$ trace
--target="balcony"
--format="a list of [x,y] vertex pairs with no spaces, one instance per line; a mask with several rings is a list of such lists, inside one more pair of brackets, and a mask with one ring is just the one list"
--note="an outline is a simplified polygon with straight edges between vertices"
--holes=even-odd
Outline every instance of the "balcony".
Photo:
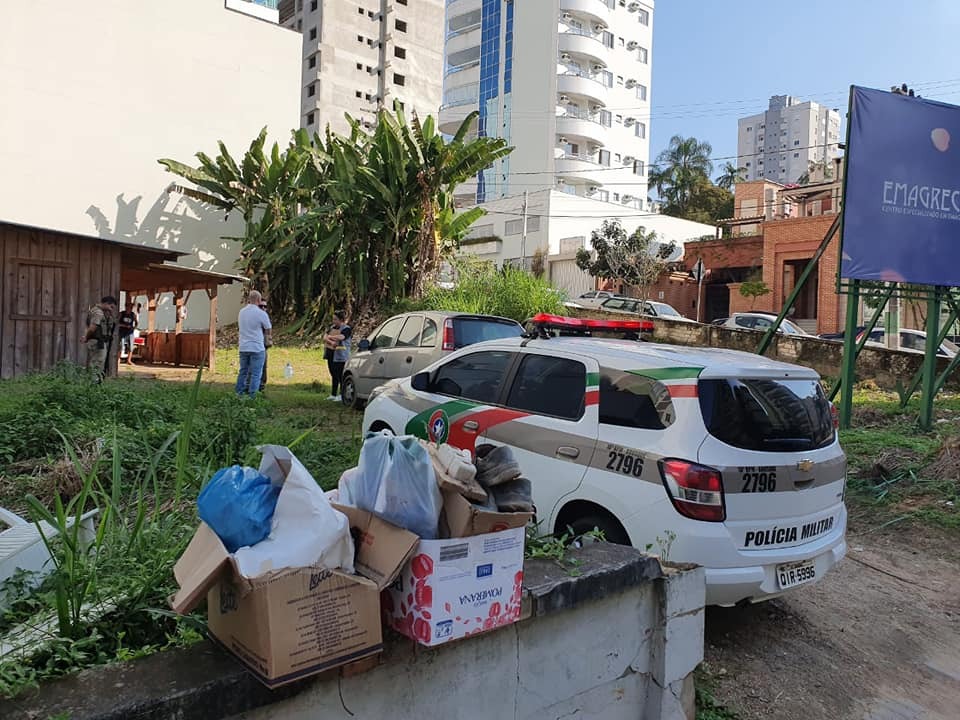
[[[477,109],[477,102],[466,102],[456,105],[446,105],[440,108],[438,116],[438,128],[440,132],[451,135],[456,133],[464,119],[473,111]],[[475,120],[470,131],[476,135],[476,122]]]
[[591,157],[579,155],[566,155],[555,160],[555,172],[557,176],[563,178],[568,184],[579,185],[583,184],[590,185],[603,185],[605,176],[610,174],[605,172],[606,168],[598,163]]
[[471,29],[450,37],[446,40],[445,47],[445,53],[448,58],[456,53],[474,48],[477,48],[477,57],[479,57],[479,52],[481,41],[479,25]]
[[589,34],[584,34],[580,31],[568,30],[559,33],[558,42],[558,49],[561,54],[566,53],[584,58],[595,64],[608,67],[611,56],[612,50],[603,44],[602,40],[594,37]]
[[568,12],[577,17],[582,18],[594,23],[602,23],[609,26],[612,13],[605,0],[560,0],[560,9],[562,14]]
[[604,147],[608,142],[609,129],[601,124],[598,120],[568,114],[566,115],[558,115],[556,119],[557,135],[568,139],[568,141],[585,140]]
[[585,97],[594,103],[603,106],[608,104],[610,89],[600,80],[584,73],[578,73],[574,71],[567,71],[557,75],[557,92],[562,95]]

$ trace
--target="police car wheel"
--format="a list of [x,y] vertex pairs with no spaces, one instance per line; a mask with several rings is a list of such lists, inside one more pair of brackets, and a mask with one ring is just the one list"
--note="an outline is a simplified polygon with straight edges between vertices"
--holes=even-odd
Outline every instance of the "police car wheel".
[[606,542],[615,544],[630,545],[629,539],[621,526],[612,518],[601,515],[591,515],[575,519],[569,526],[575,536],[581,536],[595,529],[601,531]]

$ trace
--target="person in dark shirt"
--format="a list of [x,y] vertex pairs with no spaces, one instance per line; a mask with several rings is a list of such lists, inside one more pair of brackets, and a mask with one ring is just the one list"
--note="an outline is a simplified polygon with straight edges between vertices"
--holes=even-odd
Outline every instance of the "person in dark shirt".
[[346,314],[344,310],[339,310],[334,313],[334,320],[331,328],[325,337],[325,356],[331,377],[331,394],[327,399],[333,401],[341,401],[340,393],[341,381],[345,364],[349,358],[351,342],[352,329],[346,322]]
[[128,364],[133,365],[134,332],[138,324],[138,317],[134,309],[133,301],[127,300],[124,310],[119,313],[118,318],[118,330],[120,342],[120,359],[126,358]]

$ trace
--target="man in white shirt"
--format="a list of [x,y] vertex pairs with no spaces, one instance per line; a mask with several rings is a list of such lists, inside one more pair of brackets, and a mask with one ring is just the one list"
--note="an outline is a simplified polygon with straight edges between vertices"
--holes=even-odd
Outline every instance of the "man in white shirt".
[[261,292],[252,289],[247,297],[247,303],[240,311],[238,316],[240,368],[236,385],[236,392],[238,396],[248,395],[252,397],[258,392],[265,361],[266,350],[264,339],[272,339],[272,326],[268,314],[260,308]]

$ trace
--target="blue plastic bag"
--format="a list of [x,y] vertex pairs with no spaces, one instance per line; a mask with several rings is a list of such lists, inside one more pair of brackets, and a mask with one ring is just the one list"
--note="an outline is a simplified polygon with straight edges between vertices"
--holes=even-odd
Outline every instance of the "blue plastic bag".
[[409,530],[424,539],[437,539],[439,517],[442,506],[442,498],[429,454],[416,438],[411,436],[397,437],[385,431],[380,433],[368,433],[362,446],[357,469],[349,484],[349,497],[340,500],[373,513],[401,528]]
[[274,486],[269,479],[252,468],[235,465],[218,471],[200,492],[197,503],[200,518],[215,531],[230,553],[234,553],[240,547],[255,545],[269,535],[273,516],[281,486]]

